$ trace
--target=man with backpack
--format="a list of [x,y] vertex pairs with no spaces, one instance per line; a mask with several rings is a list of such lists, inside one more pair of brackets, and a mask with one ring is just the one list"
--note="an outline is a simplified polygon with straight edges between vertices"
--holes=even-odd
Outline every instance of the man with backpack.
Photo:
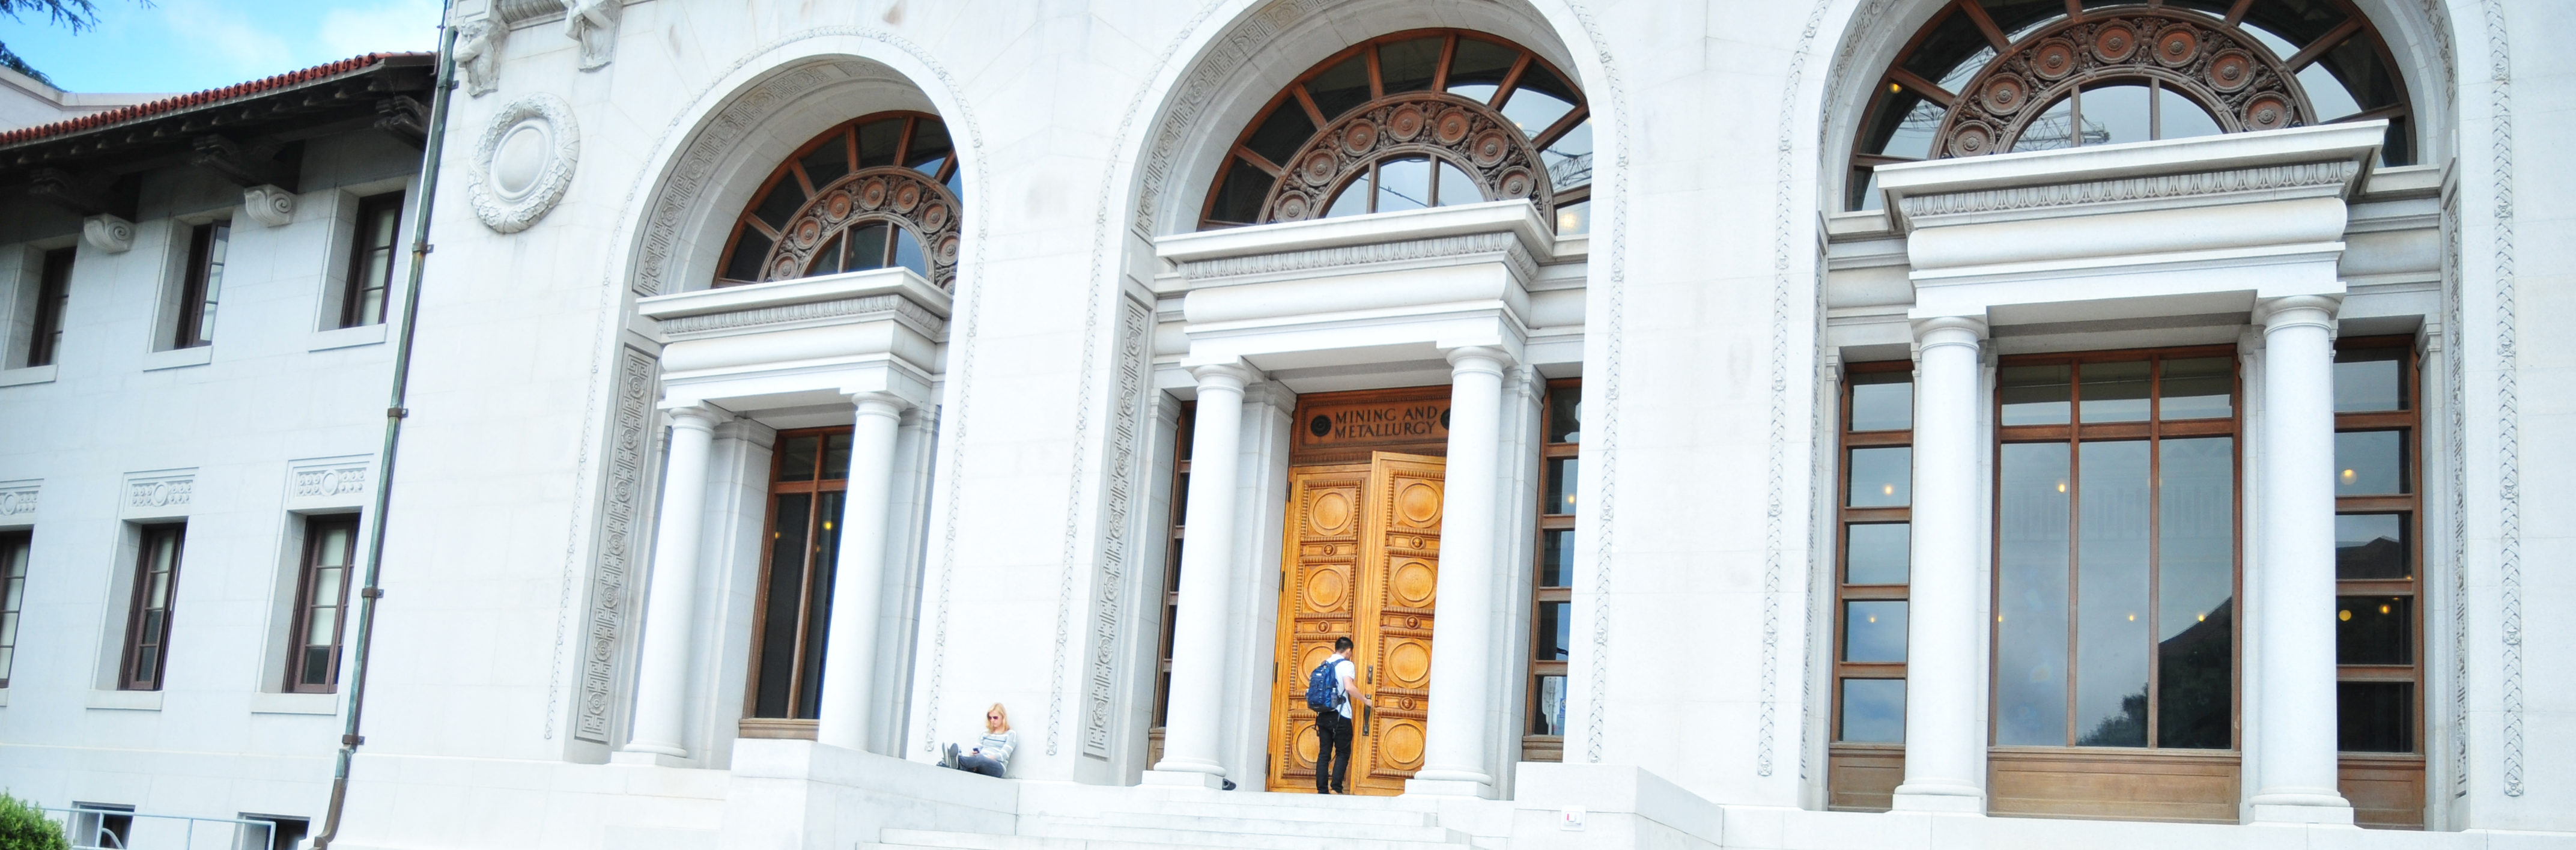
[[1316,767],[1316,785],[1318,794],[1348,793],[1346,781],[1353,741],[1353,697],[1363,706],[1373,706],[1373,702],[1356,687],[1355,665],[1348,656],[1354,644],[1348,636],[1335,639],[1335,652],[1310,673],[1307,700],[1309,707],[1318,712],[1316,728],[1318,743]]

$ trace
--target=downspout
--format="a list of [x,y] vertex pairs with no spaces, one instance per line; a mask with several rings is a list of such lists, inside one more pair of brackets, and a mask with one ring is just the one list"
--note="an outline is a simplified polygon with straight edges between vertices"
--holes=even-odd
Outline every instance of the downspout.
[[378,601],[391,493],[402,424],[408,413],[406,406],[408,378],[416,334],[421,282],[431,245],[428,239],[440,169],[449,103],[454,84],[456,32],[449,22],[454,0],[442,4],[437,72],[420,175],[419,201],[414,212],[410,266],[405,287],[382,444],[378,461],[378,475],[353,654],[348,667],[348,703],[323,830],[312,842],[313,850],[325,850],[335,839],[342,818],[353,758],[364,737],[360,734],[373,626]]

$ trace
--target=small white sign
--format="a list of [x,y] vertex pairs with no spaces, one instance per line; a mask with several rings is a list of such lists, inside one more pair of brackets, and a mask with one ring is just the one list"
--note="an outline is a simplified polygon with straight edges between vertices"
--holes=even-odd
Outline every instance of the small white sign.
[[1566,808],[1561,810],[1560,830],[1569,831],[1582,831],[1585,827],[1585,810],[1581,808]]

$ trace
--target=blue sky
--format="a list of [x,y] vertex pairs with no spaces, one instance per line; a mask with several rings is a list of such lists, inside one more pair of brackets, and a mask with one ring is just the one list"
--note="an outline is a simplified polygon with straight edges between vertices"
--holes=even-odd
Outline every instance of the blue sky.
[[308,67],[367,52],[434,49],[439,0],[155,0],[148,9],[135,0],[97,0],[99,25],[78,35],[32,14],[17,22],[0,15],[0,41],[69,92],[183,92],[207,89]]

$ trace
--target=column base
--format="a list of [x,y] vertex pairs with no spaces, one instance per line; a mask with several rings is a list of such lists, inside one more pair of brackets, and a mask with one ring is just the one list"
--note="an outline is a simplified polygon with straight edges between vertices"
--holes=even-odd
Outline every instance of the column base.
[[1172,770],[1158,768],[1142,772],[1140,784],[1145,786],[1168,787],[1193,787],[1211,789],[1221,789],[1223,780],[1219,774],[1189,770]]
[[2250,800],[2251,821],[2255,823],[2327,825],[2355,826],[2354,811],[2348,802],[2338,794],[2290,792],[2259,793]]
[[640,765],[681,768],[693,768],[698,766],[693,760],[686,757],[656,750],[637,750],[631,749],[614,752],[610,756],[610,763],[624,765]]
[[1986,801],[1982,789],[1965,785],[1926,783],[1908,783],[1897,786],[1892,795],[1891,810],[1983,815],[1985,811]]
[[1493,783],[1462,779],[1434,779],[1412,778],[1405,781],[1404,796],[1432,796],[1467,797],[1491,799],[1496,795]]

